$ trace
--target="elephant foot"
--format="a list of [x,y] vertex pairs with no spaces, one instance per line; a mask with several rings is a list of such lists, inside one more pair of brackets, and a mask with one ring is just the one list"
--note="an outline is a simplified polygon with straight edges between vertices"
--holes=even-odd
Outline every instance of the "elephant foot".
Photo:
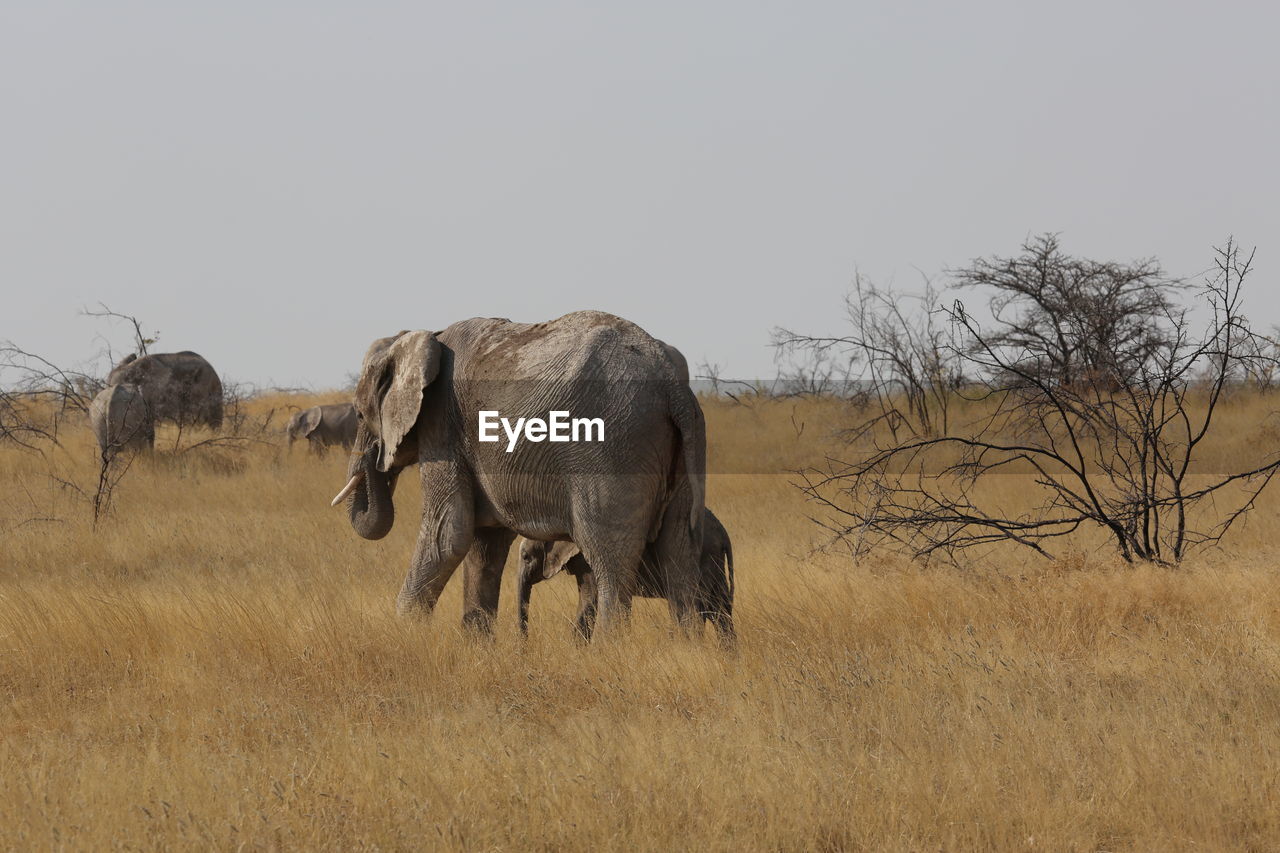
[[465,630],[482,637],[493,638],[494,615],[482,609],[473,609],[465,612],[462,618],[462,623]]
[[433,607],[417,598],[400,595],[396,601],[396,611],[398,617],[408,620],[424,620],[431,614]]

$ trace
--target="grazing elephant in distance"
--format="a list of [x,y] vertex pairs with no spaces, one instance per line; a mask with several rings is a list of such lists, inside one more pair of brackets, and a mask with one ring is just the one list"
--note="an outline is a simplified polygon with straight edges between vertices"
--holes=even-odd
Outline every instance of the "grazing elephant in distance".
[[104,460],[109,461],[119,452],[125,450],[151,450],[154,445],[154,420],[150,408],[138,386],[131,384],[108,385],[95,396],[89,407],[90,423]]
[[[465,565],[464,623],[489,631],[497,611],[501,575],[511,543],[517,535],[538,540],[573,540],[589,561],[598,590],[598,630],[607,631],[626,611],[645,547],[668,568],[668,598],[673,616],[685,627],[693,628],[704,504],[705,428],[700,405],[662,344],[631,322],[603,312],[581,311],[535,325],[491,318],[467,319],[438,332],[409,331],[373,342],[365,356],[354,399],[361,419],[347,484],[332,503],[347,499],[350,522],[359,535],[373,540],[385,536],[394,522],[393,492],[402,469],[415,463],[420,469],[423,505],[416,548],[396,605],[401,614],[430,612],[459,563]],[[604,425],[594,441],[588,429],[580,441],[560,441],[544,419],[559,411]],[[495,418],[517,425],[511,442]]]
[[220,429],[223,419],[223,385],[215,370],[202,356],[189,351],[125,357],[109,374],[107,381],[110,385],[127,383],[137,385],[150,406],[155,420],[171,421],[181,426],[204,424],[215,430]]
[[348,403],[315,406],[295,412],[285,428],[289,449],[298,438],[307,438],[312,452],[323,453],[329,446],[340,445],[349,450],[354,446],[358,420],[354,404]]
[[[590,566],[574,543],[565,541],[545,542],[523,539],[520,546],[520,563],[517,587],[519,627],[522,635],[527,635],[528,610],[533,586],[563,571],[576,578],[579,594],[579,607],[576,622],[577,630],[584,639],[589,639],[593,630],[596,612],[596,586]],[[703,534],[697,602],[697,608],[703,619],[711,622],[723,640],[732,641],[734,634],[732,611],[734,592],[734,568],[731,540],[723,525],[710,509],[706,508],[703,521]],[[647,558],[641,565],[635,595],[653,598],[667,598],[665,578],[655,562]]]

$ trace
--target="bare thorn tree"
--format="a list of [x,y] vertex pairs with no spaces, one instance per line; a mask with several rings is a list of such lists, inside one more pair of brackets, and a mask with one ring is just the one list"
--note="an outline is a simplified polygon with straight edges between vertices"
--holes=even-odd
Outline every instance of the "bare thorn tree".
[[777,327],[773,333],[773,345],[783,354],[809,354],[811,364],[823,367],[829,376],[838,371],[858,392],[849,396],[873,407],[874,417],[849,433],[852,439],[878,424],[884,424],[895,438],[901,435],[929,436],[947,432],[949,408],[957,389],[963,384],[960,361],[949,344],[949,328],[938,290],[927,279],[922,294],[903,294],[892,289],[878,287],[858,275],[852,292],[846,295],[846,314],[851,330],[847,335],[824,337],[805,335]]
[[[95,529],[110,514],[117,488],[131,469],[139,452],[146,452],[154,438],[152,433],[142,447],[136,435],[110,435],[99,442],[93,482],[78,483],[60,474],[66,468],[56,465],[49,452],[54,448],[66,452],[71,445],[61,443],[59,433],[68,416],[77,427],[88,426],[94,397],[106,386],[98,374],[60,367],[49,359],[11,343],[0,343],[0,442],[8,442],[45,460],[48,480],[90,506]],[[184,443],[184,430],[179,423],[170,452],[162,456],[166,465],[181,457],[197,458],[204,449],[218,451],[208,458],[215,464],[231,471],[244,462],[234,457],[251,445],[273,444],[275,408],[256,413],[248,403],[257,393],[251,386],[229,385],[224,388],[228,419],[225,431],[214,436]],[[84,311],[85,315],[125,320],[133,327],[138,354],[144,354],[157,337],[144,335],[140,321],[130,315],[116,312],[102,306],[102,311]]]
[[0,440],[9,440],[22,449],[40,456],[48,467],[48,479],[62,489],[85,501],[91,508],[94,529],[109,514],[115,490],[130,468],[137,450],[139,436],[131,434],[110,435],[105,446],[99,448],[95,483],[90,487],[84,487],[56,473],[56,467],[47,452],[54,448],[65,449],[59,436],[68,415],[74,423],[87,425],[94,398],[105,384],[93,374],[60,367],[48,359],[11,343],[0,344],[0,377],[7,383],[0,390]]
[[[947,312],[958,334],[951,348],[976,378],[965,394],[981,402],[981,416],[942,435],[892,436],[858,462],[829,461],[825,469],[807,472],[799,486],[827,513],[819,521],[840,541],[856,551],[881,543],[897,544],[918,557],[955,559],[970,548],[1008,542],[1050,557],[1052,543],[1088,528],[1103,531],[1126,561],[1179,563],[1190,548],[1218,542],[1249,509],[1276,473],[1280,459],[1247,459],[1227,472],[1196,463],[1215,426],[1223,396],[1237,374],[1264,369],[1265,349],[1242,315],[1242,288],[1254,260],[1231,240],[1216,252],[1216,267],[1201,291],[1212,311],[1206,327],[1197,333],[1186,313],[1164,304],[1158,343],[1148,345],[1147,333],[1115,340],[1115,349],[1135,359],[1116,363],[1104,352],[1099,364],[1124,364],[1126,383],[1108,387],[1096,382],[1069,382],[1058,372],[1045,369],[1043,339],[1034,336],[1010,337],[1005,323],[988,333],[958,300]],[[990,489],[999,474],[1014,474],[1032,500],[1029,509],[1010,508],[998,490]]]
[[1164,321],[1174,307],[1173,296],[1183,284],[1168,277],[1154,258],[1133,263],[1104,262],[1074,257],[1062,251],[1057,234],[1044,234],[1024,242],[1020,256],[980,258],[964,268],[952,271],[957,287],[982,289],[990,294],[988,306],[995,327],[984,338],[993,347],[1018,356],[1020,371],[1056,384],[1093,380],[1112,387],[1127,383],[1168,340]]
[[[188,444],[183,443],[184,431],[180,422],[174,438],[172,452],[177,456],[202,448],[213,448],[242,449],[251,445],[272,445],[277,411],[274,407],[257,414],[252,413],[248,405],[261,392],[250,384],[227,381],[224,385],[224,427],[222,433],[197,440]],[[282,389],[270,389],[275,393]]]
[[713,364],[704,361],[698,364],[694,380],[709,383],[711,395],[720,398],[726,398],[737,404],[750,407],[759,398],[765,395],[766,391],[759,383],[723,378],[720,364]]
[[158,342],[159,338],[159,332],[154,332],[148,335],[143,332],[141,324],[136,317],[114,311],[104,304],[100,302],[98,310],[82,309],[81,315],[91,317],[104,317],[122,321],[130,325],[133,331],[135,352],[139,358],[146,356],[149,351],[149,346]]
[[[86,495],[92,506],[92,525],[95,530],[112,509],[115,491],[139,454],[150,451],[154,439],[153,432],[154,427],[149,414],[144,413],[141,418],[133,417],[127,411],[119,419],[122,429],[116,432],[109,428],[105,432],[98,457],[97,478],[92,494]],[[145,406],[140,397],[131,399],[128,404],[129,408]]]
[[2,394],[4,402],[0,403],[0,437],[16,440],[22,435],[30,439],[47,438],[55,445],[61,425],[68,415],[77,420],[87,415],[92,398],[102,386],[101,380],[89,373],[60,367],[44,357],[9,342],[2,342],[0,346],[0,381],[4,382]]
[[9,442],[24,450],[36,453],[42,453],[42,443],[56,443],[56,435],[50,427],[46,427],[32,410],[30,396],[0,388],[0,443]]

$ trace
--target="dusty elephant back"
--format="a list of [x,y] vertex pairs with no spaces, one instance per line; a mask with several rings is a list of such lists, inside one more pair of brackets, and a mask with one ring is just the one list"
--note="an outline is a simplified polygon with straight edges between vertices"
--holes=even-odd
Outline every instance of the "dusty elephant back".
[[[582,492],[572,481],[587,477],[608,477],[639,493],[652,493],[657,503],[646,511],[655,526],[680,470],[692,470],[699,479],[704,469],[701,463],[675,464],[682,445],[680,415],[700,414],[696,402],[664,345],[631,322],[603,312],[583,310],[543,323],[529,324],[481,317],[454,324],[438,334],[439,341],[452,350],[451,381],[467,458],[473,461],[476,476],[496,506],[527,506]],[[604,441],[555,444],[520,441],[509,452],[506,438],[492,444],[478,440],[477,411],[494,411],[507,418],[546,418],[552,410],[567,412],[572,419],[599,420],[604,424]],[[562,535],[565,531],[524,527],[515,517],[501,519],[511,527],[539,537]],[[573,515],[570,507],[546,507],[545,517]],[[688,440],[704,453],[701,434]],[[701,480],[697,497],[699,517],[701,512]]]
[[217,373],[208,361],[195,352],[183,351],[175,353],[161,353],[126,358],[108,376],[109,384],[131,384],[139,387],[150,406],[155,419],[172,421],[179,424],[203,424],[216,428],[221,426],[223,415],[223,386]]
[[472,342],[472,362],[482,366],[469,372],[470,377],[509,380],[572,376],[578,379],[663,381],[680,378],[669,354],[671,347],[655,338],[632,322],[605,312],[577,311],[543,323],[518,323],[503,319],[476,318],[455,324],[441,333],[440,338],[446,344],[451,337]]

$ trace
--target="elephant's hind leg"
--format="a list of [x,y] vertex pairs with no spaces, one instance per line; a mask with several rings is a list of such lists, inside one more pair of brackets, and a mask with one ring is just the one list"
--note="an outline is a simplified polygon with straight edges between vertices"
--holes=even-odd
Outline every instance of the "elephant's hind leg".
[[641,535],[599,535],[596,529],[584,534],[580,533],[575,541],[590,567],[595,580],[596,592],[595,634],[606,634],[628,617],[639,563],[645,544]]
[[492,627],[497,615],[501,578],[510,547],[516,534],[508,529],[486,528],[477,531],[464,561],[464,602],[463,625],[487,634],[492,632]]
[[672,617],[685,633],[693,633],[701,628],[701,616],[698,611],[697,595],[700,584],[701,529],[690,529],[687,489],[682,489],[682,494],[668,504],[658,536],[651,549],[652,557],[657,563],[653,570],[662,580]]

